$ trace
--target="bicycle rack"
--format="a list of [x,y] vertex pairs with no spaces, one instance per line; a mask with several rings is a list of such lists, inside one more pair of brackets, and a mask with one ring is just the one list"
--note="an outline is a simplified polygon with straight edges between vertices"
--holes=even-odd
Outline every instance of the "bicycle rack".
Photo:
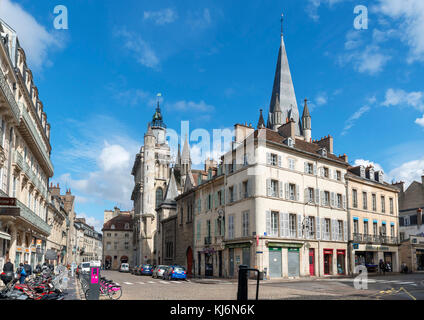
[[238,286],[237,299],[239,301],[247,301],[248,299],[248,271],[253,271],[257,273],[257,279],[256,296],[256,300],[258,300],[259,290],[260,271],[257,269],[251,269],[246,266],[247,265],[240,265],[239,268]]

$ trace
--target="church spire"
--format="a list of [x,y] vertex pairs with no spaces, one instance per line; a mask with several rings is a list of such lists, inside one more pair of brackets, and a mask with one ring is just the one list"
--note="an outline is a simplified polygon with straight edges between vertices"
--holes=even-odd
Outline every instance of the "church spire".
[[261,108],[260,110],[260,115],[257,127],[258,129],[263,128],[265,128],[265,123],[262,112],[264,111]]
[[305,101],[304,108],[302,118],[302,129],[305,140],[305,141],[310,142],[311,140],[311,117],[309,111],[307,102],[309,101],[305,98],[304,103]]
[[301,129],[298,108],[293,84],[290,70],[285,46],[283,32],[283,16],[282,14],[281,23],[281,41],[277,63],[270,105],[270,119],[268,119],[268,128],[275,130],[284,123],[287,118],[292,118],[296,123],[295,133],[300,137]]

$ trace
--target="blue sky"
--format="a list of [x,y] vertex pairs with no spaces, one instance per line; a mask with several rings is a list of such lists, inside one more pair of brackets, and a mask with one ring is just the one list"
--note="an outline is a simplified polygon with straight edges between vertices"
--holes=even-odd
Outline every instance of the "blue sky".
[[[53,25],[56,1],[0,0],[0,16],[16,30],[24,48],[51,126],[52,159],[56,173],[51,181],[72,189],[77,196],[76,211],[100,230],[104,210],[117,205],[131,210],[132,177],[130,173],[135,155],[142,144],[144,133],[154,111],[157,92],[163,93],[163,111],[165,123],[179,133],[181,120],[190,121],[190,129],[203,128],[210,131],[216,128],[230,128],[236,123],[257,123],[260,107],[268,111],[280,39],[280,14],[285,14],[284,30],[286,47],[299,107],[302,113],[304,97],[310,99],[313,138],[317,139],[330,134],[335,138],[335,154],[347,154],[352,164],[372,162],[386,172],[386,180],[404,180],[408,184],[424,172],[424,32],[424,0],[380,0],[374,1],[330,0],[242,1],[124,1],[64,0],[59,3],[67,7],[69,28],[65,30],[56,30]],[[354,7],[363,4],[368,8],[368,30],[354,29]]]

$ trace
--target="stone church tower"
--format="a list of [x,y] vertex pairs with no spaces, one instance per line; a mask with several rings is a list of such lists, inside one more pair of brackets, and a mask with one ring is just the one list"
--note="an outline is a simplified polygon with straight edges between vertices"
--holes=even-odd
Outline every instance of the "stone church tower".
[[145,263],[149,263],[156,264],[154,242],[156,234],[157,218],[156,210],[164,200],[164,195],[170,175],[170,171],[171,155],[170,148],[166,140],[166,126],[163,120],[159,103],[159,101],[151,123],[148,124],[148,129],[144,136],[144,144],[137,155],[133,166],[132,173],[135,185],[133,190],[131,199],[134,203],[134,257],[133,262],[138,265]]

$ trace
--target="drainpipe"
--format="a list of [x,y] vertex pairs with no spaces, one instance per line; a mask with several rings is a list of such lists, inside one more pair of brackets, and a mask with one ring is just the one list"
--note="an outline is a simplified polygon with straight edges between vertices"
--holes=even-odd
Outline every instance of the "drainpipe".
[[346,200],[347,218],[347,222],[348,242],[347,246],[348,268],[348,272],[349,276],[354,274],[354,270],[352,270],[352,262],[353,246],[351,238],[351,217],[349,201],[349,180],[345,178],[346,182]]

